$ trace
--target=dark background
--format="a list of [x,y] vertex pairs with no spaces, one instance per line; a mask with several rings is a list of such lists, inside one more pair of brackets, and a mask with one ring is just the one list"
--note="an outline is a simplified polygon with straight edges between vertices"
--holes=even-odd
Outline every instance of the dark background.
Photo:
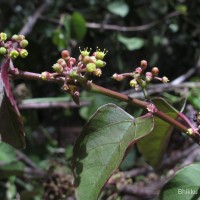
[[[119,91],[124,92],[130,89],[128,81],[118,83],[110,78],[115,73],[131,72],[137,67],[142,59],[147,59],[150,68],[156,65],[160,70],[160,76],[167,76],[171,81],[193,69],[189,77],[185,76],[184,81],[189,81],[194,84],[199,81],[199,67],[198,62],[200,50],[200,1],[172,0],[143,0],[139,1],[127,0],[82,0],[70,1],[58,0],[40,1],[0,0],[0,32],[6,32],[10,37],[14,34],[23,33],[29,42],[28,50],[29,56],[25,59],[17,59],[14,63],[19,69],[39,73],[43,71],[52,71],[51,67],[60,56],[61,50],[68,49],[73,57],[78,57],[80,48],[91,47],[94,51],[97,47],[108,50],[105,60],[107,64],[103,71],[102,78],[94,78],[94,82],[102,86]],[[23,152],[24,157],[31,160],[37,166],[28,165],[30,172],[27,176],[25,172],[25,165],[19,167],[20,176],[16,173],[16,169],[13,164],[11,170],[6,173],[2,163],[12,161],[12,155],[4,152],[15,152],[8,145],[0,144],[0,165],[5,176],[0,177],[0,199],[17,199],[20,194],[22,199],[39,199],[44,198],[44,184],[47,179],[43,172],[52,174],[59,172],[69,175],[66,180],[71,179],[70,164],[71,151],[76,138],[80,134],[82,127],[91,114],[101,105],[109,102],[120,103],[112,99],[85,91],[81,91],[81,107],[76,107],[68,94],[63,93],[60,89],[61,85],[27,80],[14,80],[13,85],[14,96],[18,102],[25,126],[26,132],[27,147]],[[199,108],[199,89],[195,87],[181,89],[174,86],[169,94],[164,91],[159,95],[164,97],[179,108],[179,103],[184,97],[188,98],[186,109],[186,113],[191,119]],[[191,145],[183,136],[175,133],[169,148],[169,152]],[[137,168],[136,161],[141,158],[135,148],[122,170]],[[58,102],[57,106],[45,108],[37,103],[43,102],[47,105],[51,102]],[[126,194],[119,194],[119,199],[135,199]],[[129,111],[136,116],[141,112],[136,108]],[[23,107],[25,99],[30,99],[28,109]],[[102,199],[107,199],[111,192],[107,189]],[[68,197],[73,196],[70,186],[66,189],[69,191]],[[45,189],[47,197],[50,194]],[[40,98],[35,101],[31,98]],[[152,96],[159,94],[153,92]],[[63,104],[69,108],[63,108]],[[145,165],[143,160],[141,166]],[[36,108],[32,109],[33,104]]]

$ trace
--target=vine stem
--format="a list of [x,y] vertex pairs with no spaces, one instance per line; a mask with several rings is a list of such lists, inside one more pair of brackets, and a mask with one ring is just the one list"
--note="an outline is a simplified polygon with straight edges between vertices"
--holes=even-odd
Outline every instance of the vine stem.
[[[127,95],[108,89],[95,84],[90,81],[83,79],[83,80],[78,82],[83,86],[83,87],[87,89],[113,98],[126,102],[129,104],[135,105],[141,108],[146,109],[151,103],[134,98],[132,98]],[[48,80],[44,80],[41,78],[41,74],[24,71],[19,70],[17,69],[13,69],[15,70],[10,70],[10,75],[14,78],[20,79],[39,80],[50,82],[54,82],[63,84],[65,80],[65,79],[66,78],[57,76],[49,78]],[[188,132],[188,127],[181,123],[175,119],[172,118],[158,109],[154,109],[156,110],[152,114],[165,121],[176,127],[178,129],[186,133]],[[199,134],[193,133],[195,134],[189,135],[194,139],[195,143],[196,141],[199,145],[200,141]]]

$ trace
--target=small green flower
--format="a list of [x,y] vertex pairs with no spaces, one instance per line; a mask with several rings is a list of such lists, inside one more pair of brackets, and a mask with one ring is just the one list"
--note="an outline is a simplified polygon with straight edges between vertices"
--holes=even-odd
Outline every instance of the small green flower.
[[41,75],[42,80],[49,80],[50,78],[50,73],[45,71],[46,72],[42,72]]
[[105,66],[106,64],[107,63],[101,60],[97,60],[95,61],[96,67],[100,68]]
[[16,34],[12,36],[12,39],[16,41],[19,40],[19,35],[16,35]]
[[162,78],[162,82],[165,83],[169,82],[169,79],[165,76],[163,77]]
[[53,68],[55,72],[60,73],[63,71],[63,67],[59,64],[57,63],[53,65],[52,68]]
[[15,59],[19,56],[19,52],[16,50],[11,50],[9,54],[9,56],[11,59]]
[[20,42],[20,46],[23,48],[26,48],[24,47],[28,46],[28,41],[25,39],[24,39]]
[[0,54],[5,55],[7,51],[8,50],[4,47],[0,47]]
[[96,65],[93,63],[88,63],[86,66],[86,71],[90,73],[94,72],[96,69]]
[[108,51],[104,49],[102,52],[99,48],[98,50],[98,46],[97,49],[95,53],[94,54],[97,60],[103,60]]
[[134,79],[133,78],[130,82],[130,86],[134,88],[136,88],[138,84],[136,80]]
[[84,48],[84,50],[81,50],[79,46],[79,48],[80,52],[82,56],[82,57],[89,56],[90,52],[91,52],[91,47],[88,51],[88,47]]
[[27,57],[28,55],[28,51],[26,49],[22,49],[20,52],[20,56],[23,58]]
[[0,35],[0,41],[5,41],[7,38],[7,34],[3,32],[1,32]]

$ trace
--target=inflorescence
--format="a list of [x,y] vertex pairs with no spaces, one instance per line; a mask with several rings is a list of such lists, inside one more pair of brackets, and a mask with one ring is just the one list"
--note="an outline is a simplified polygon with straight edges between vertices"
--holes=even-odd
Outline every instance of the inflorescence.
[[105,60],[104,62],[103,60],[107,52],[106,50],[101,51],[101,50],[97,48],[96,51],[91,54],[91,49],[86,48],[82,50],[80,48],[80,54],[78,60],[76,60],[76,58],[70,56],[70,54],[68,50],[63,50],[61,53],[61,58],[57,60],[57,61],[52,67],[55,73],[43,72],[42,75],[42,79],[47,80],[53,76],[62,75],[66,78],[68,78],[75,79],[80,77],[82,78],[87,77],[88,74],[92,74],[95,76],[101,76],[102,72],[101,68],[103,68],[106,64]]
[[24,58],[28,55],[28,51],[24,48],[28,46],[28,41],[26,40],[24,35],[14,35],[10,38],[12,39],[7,39],[7,34],[3,32],[1,32],[0,35],[0,54],[4,55],[6,57],[11,59],[15,59],[20,56],[20,57]]
[[159,76],[158,78],[159,70],[157,67],[153,67],[151,70],[151,72],[146,72],[145,74],[146,69],[148,65],[147,61],[146,60],[142,60],[140,63],[140,66],[136,68],[133,72],[127,73],[117,74],[116,72],[112,77],[112,78],[118,81],[121,81],[125,79],[126,78],[131,78],[130,82],[130,86],[136,90],[140,87],[143,89],[147,87],[149,83],[153,80],[158,80],[164,83],[166,83],[170,80],[165,76],[161,78]]
[[[105,67],[106,63],[104,60],[105,55],[107,54],[107,50],[100,50],[97,46],[96,50],[92,54],[92,49],[86,48],[85,47],[82,51],[79,47],[80,53],[78,59],[71,57],[68,50],[63,50],[61,53],[61,57],[57,61],[52,67],[54,71],[53,73],[46,71],[41,73],[41,78],[44,80],[48,80],[55,77],[63,77],[65,81],[62,87],[63,91],[69,91],[72,96],[76,95],[78,97],[79,95],[78,88],[75,83],[78,81],[84,80],[88,80],[88,75],[92,74],[95,76],[100,77],[102,73],[102,68]],[[122,81],[126,78],[131,78],[130,82],[130,86],[136,90],[141,87],[143,91],[147,88],[148,84],[153,80],[158,80],[164,83],[166,83],[170,80],[165,76],[161,78],[159,76],[158,78],[159,70],[157,67],[153,67],[150,71],[145,72],[148,64],[146,60],[142,60],[139,67],[138,67],[132,72],[119,74],[115,73],[112,78],[118,81]],[[0,54],[1,54],[10,59],[15,59],[19,56],[23,58],[27,56],[28,54],[27,50],[24,48],[28,45],[28,41],[26,40],[24,35],[12,35],[11,39],[7,39],[7,34],[2,32],[0,34]],[[68,83],[72,81],[72,86]]]

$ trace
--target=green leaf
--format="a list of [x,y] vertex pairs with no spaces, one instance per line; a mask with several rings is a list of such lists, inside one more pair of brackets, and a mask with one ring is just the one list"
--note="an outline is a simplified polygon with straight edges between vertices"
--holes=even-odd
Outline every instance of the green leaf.
[[124,17],[128,14],[129,10],[129,8],[127,4],[126,5],[125,1],[120,1],[122,0],[118,1],[112,2],[107,5],[107,9],[112,13],[118,15],[122,17]]
[[125,45],[128,50],[133,51],[131,50],[136,50],[141,49],[144,45],[144,39],[136,37],[128,38],[123,36],[119,34],[118,37],[118,41]]
[[64,28],[65,32],[64,30],[64,35],[65,45],[66,43],[65,50],[69,45],[71,37],[71,16],[67,15],[64,15],[63,20]]
[[87,31],[86,24],[84,17],[79,13],[78,12],[74,12],[72,15],[71,21],[72,35],[76,40],[81,41],[84,37]]
[[[166,122],[155,116],[154,119],[154,128],[152,132],[147,136],[138,141],[137,146],[140,152],[144,157],[148,163],[152,166],[156,168],[158,167],[162,159],[164,153],[169,141],[173,127],[173,126]],[[157,98],[153,100],[153,102],[158,109],[168,115],[174,119],[178,118],[178,111],[165,101],[165,100],[161,98]]]
[[158,199],[161,200],[167,200],[171,199],[176,200],[195,200],[199,199],[200,193],[200,180],[199,176],[200,172],[200,163],[196,163],[185,167],[178,171],[172,179],[163,187],[161,191]]
[[22,200],[36,200],[36,196],[39,198],[37,199],[41,199],[42,192],[43,191],[39,190],[43,188],[37,189],[37,188],[30,191],[25,190],[20,193],[20,196]]
[[134,118],[130,115],[120,108],[113,104],[108,104],[98,109],[96,113],[93,115],[85,126],[81,135],[78,139],[76,143],[74,148],[73,159],[73,167],[75,178],[75,183],[77,200],[96,200],[98,197],[102,188],[108,179],[112,174],[119,166],[123,159],[128,146],[136,142],[137,140],[146,135],[152,130],[153,124],[153,120],[151,115],[147,115],[139,118]]
[[11,176],[23,176],[24,174],[24,170],[25,166],[24,163],[23,163],[19,161],[15,161],[17,162],[13,162],[0,166],[0,178],[7,178]]
[[0,143],[0,161],[2,161],[4,163],[9,163],[15,161],[16,161],[16,155],[13,147],[5,143]]
[[84,96],[85,100],[90,100],[91,98],[91,101],[89,105],[90,106],[85,106],[81,108],[80,108],[79,112],[82,118],[86,120],[88,120],[89,117],[101,106],[107,103],[112,103],[117,104],[119,101],[113,98],[100,94],[93,94],[92,97],[87,95],[85,98]]
[[7,96],[5,92],[3,83],[1,77],[0,80],[0,142],[2,141],[7,143],[11,145],[16,148],[24,148],[25,146],[25,137],[23,124],[21,118],[14,107],[11,103]]
[[[199,105],[200,99],[200,89],[198,88],[193,88],[195,89],[191,89],[188,97],[188,101],[198,110],[200,110],[200,103]],[[195,85],[195,82],[194,83]]]
[[0,178],[6,178],[10,176],[14,175],[18,176],[23,175],[24,171],[24,167],[25,167],[23,163],[17,160],[15,150],[13,147],[5,143],[1,143],[0,146],[0,161],[2,162],[0,166]]
[[176,5],[176,10],[182,14],[187,14],[188,9],[186,5],[182,4],[181,4],[177,6]]
[[61,29],[59,28],[55,30],[52,35],[52,40],[53,42],[57,47],[59,51],[64,50],[62,49],[66,48],[65,36],[64,35]]

